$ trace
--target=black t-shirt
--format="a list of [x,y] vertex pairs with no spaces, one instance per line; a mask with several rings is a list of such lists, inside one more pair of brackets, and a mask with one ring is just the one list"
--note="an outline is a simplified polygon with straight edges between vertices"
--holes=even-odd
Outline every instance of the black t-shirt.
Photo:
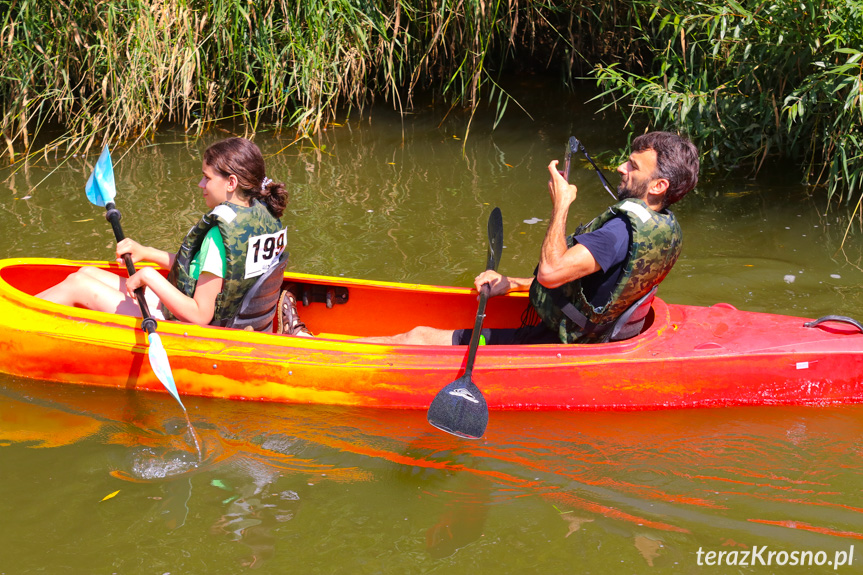
[[631,233],[628,222],[624,218],[616,217],[606,222],[599,230],[574,237],[576,242],[587,248],[601,269],[596,272],[585,277],[581,280],[585,295],[593,307],[600,307],[607,304],[614,288],[617,284],[627,259],[631,240]]

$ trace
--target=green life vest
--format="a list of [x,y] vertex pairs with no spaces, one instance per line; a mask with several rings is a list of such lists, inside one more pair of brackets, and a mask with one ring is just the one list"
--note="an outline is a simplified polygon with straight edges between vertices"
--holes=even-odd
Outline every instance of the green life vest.
[[[249,208],[226,202],[222,203],[206,214],[187,234],[180,247],[168,276],[168,281],[189,297],[194,297],[197,280],[190,275],[189,270],[193,258],[200,249],[206,235],[213,226],[217,226],[221,234],[225,250],[225,275],[221,292],[217,297],[211,325],[223,325],[236,314],[245,294],[270,265],[277,263],[286,245],[286,229],[282,229],[280,220],[272,215],[264,204],[255,200]],[[166,319],[173,320],[177,319],[162,303],[161,307]]]
[[643,200],[628,199],[615,204],[594,220],[567,238],[567,246],[573,247],[576,235],[597,230],[612,218],[621,217],[628,221],[632,236],[627,258],[617,284],[612,291],[608,302],[596,308],[586,299],[580,278],[553,289],[547,288],[534,279],[530,287],[530,301],[548,328],[558,333],[563,343],[585,343],[602,341],[616,319],[629,307],[663,280],[676,262],[681,250],[682,233],[679,224],[671,211],[654,212]]

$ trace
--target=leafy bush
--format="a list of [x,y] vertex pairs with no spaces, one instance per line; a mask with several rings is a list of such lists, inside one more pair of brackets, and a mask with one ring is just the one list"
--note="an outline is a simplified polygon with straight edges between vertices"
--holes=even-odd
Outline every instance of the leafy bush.
[[689,134],[714,166],[732,169],[744,165],[756,172],[771,154],[798,160],[810,184],[826,184],[829,194],[851,199],[860,189],[863,176],[863,54],[863,2],[851,0],[826,0],[820,3],[777,1],[742,2],[693,2],[665,0],[659,3],[637,1],[632,10],[650,15],[634,23],[641,35],[638,46],[649,51],[648,64],[640,71],[614,64],[596,66],[595,75],[611,107],[622,102],[653,126],[672,127]]
[[[401,111],[410,109],[415,90],[431,91],[473,112],[483,101],[496,107],[498,123],[512,100],[498,82],[502,71],[528,67],[562,69],[565,82],[579,75],[595,77],[608,106],[621,106],[639,124],[685,132],[697,142],[710,166],[758,170],[769,156],[783,156],[797,160],[810,184],[825,185],[829,197],[859,198],[863,176],[863,0],[790,1],[582,0],[245,0],[0,0],[0,42],[6,56],[0,60],[0,128],[9,160],[62,147],[73,153],[104,142],[146,137],[164,121],[180,123],[192,132],[201,132],[213,121],[238,116],[251,134],[264,122],[296,129],[299,139],[320,129],[341,108],[362,107],[380,95]],[[33,140],[49,122],[63,126],[64,135],[33,152]]]

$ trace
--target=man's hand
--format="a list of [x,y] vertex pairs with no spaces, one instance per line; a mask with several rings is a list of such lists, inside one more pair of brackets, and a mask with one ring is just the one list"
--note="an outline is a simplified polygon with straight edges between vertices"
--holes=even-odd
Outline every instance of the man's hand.
[[577,194],[577,186],[568,183],[561,173],[557,170],[558,160],[552,160],[548,167],[550,178],[548,183],[548,187],[554,208],[556,209],[568,210],[569,206],[575,201]]
[[506,277],[494,270],[487,270],[479,274],[475,279],[475,286],[478,292],[479,292],[484,284],[488,284],[490,290],[489,297],[492,297],[508,293],[510,286],[509,278]]
[[542,246],[537,275],[537,280],[546,287],[554,288],[597,271],[599,267],[589,250],[579,243],[569,249],[566,240],[566,224],[569,207],[576,198],[577,188],[566,181],[556,168],[558,161],[554,159],[549,165],[550,178],[548,186],[553,205],[549,226]]
[[493,270],[487,270],[479,274],[475,279],[475,287],[479,292],[483,284],[488,284],[490,289],[489,297],[492,297],[513,292],[517,292],[528,291],[533,278],[520,278],[505,276]]

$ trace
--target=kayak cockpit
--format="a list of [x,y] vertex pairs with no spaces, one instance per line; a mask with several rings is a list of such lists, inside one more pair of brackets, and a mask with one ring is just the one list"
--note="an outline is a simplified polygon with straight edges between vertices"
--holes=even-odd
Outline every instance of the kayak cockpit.
[[[387,336],[405,332],[419,325],[445,329],[459,329],[472,326],[476,312],[477,294],[468,288],[447,287],[339,278],[328,276],[286,273],[281,288],[290,289],[297,296],[299,316],[312,332],[321,338],[343,340],[374,336]],[[83,265],[97,266],[125,278],[126,268],[110,262],[81,262],[65,260],[27,259],[23,260],[8,260],[0,269],[0,280],[19,293],[33,296],[60,282]],[[523,313],[529,305],[527,294],[512,294],[489,299],[484,326],[492,328],[520,328]],[[655,330],[656,317],[665,317],[665,304],[656,298],[645,315],[643,327],[635,338]],[[168,270],[159,270],[166,276]]]

